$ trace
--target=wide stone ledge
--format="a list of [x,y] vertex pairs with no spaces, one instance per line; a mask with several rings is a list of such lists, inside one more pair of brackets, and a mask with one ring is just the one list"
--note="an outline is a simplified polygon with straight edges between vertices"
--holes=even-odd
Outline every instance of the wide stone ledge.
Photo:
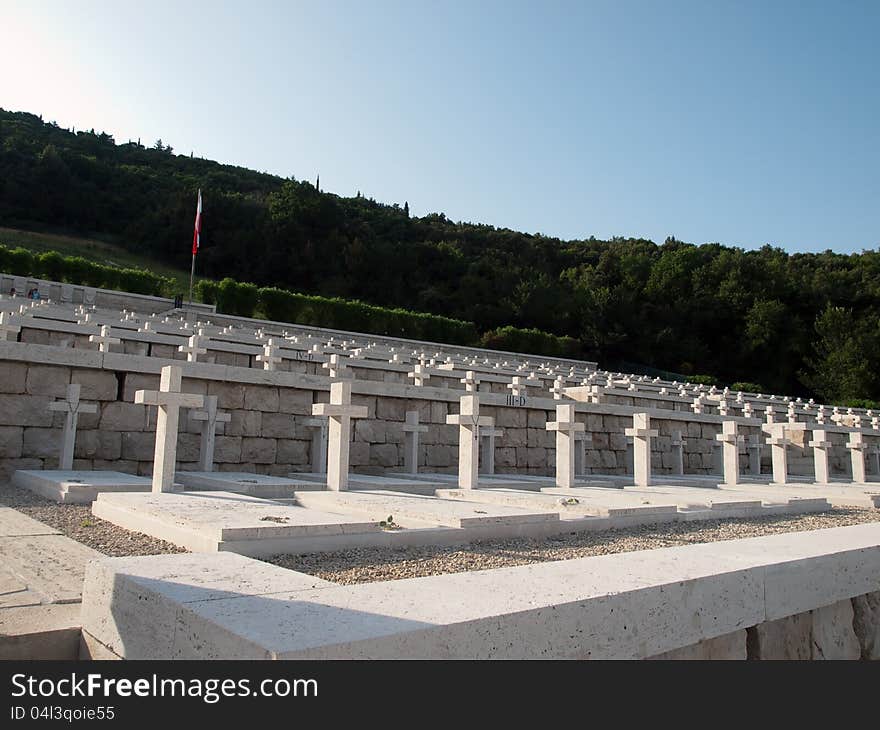
[[646,658],[740,631],[781,616],[789,616],[877,590],[880,585],[880,525],[873,524],[561,561],[493,570],[348,586],[307,586],[314,578],[228,554],[102,559],[88,565],[83,598],[83,628],[118,655],[131,658]]

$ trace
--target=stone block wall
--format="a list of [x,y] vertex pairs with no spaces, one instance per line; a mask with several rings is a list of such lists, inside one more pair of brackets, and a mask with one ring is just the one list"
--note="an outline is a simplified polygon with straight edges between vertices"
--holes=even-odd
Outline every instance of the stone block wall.
[[[63,416],[46,410],[51,401],[64,395],[69,382],[82,384],[82,400],[98,403],[99,413],[79,415],[74,467],[80,469],[117,470],[146,476],[152,472],[156,410],[132,403],[136,389],[157,389],[160,376],[153,374],[0,359],[0,479],[8,479],[16,469],[56,469]],[[217,471],[244,471],[279,475],[312,469],[309,460],[312,432],[303,422],[310,417],[312,404],[330,399],[327,391],[185,377],[184,390],[218,397],[218,407],[232,418],[217,428],[215,462]],[[422,470],[451,473],[457,471],[458,427],[446,424],[446,416],[459,410],[456,401],[355,394],[352,403],[368,407],[368,418],[354,421],[350,454],[351,471],[380,474],[387,470],[401,470],[404,462],[404,437],[401,428],[407,410],[416,410],[429,431],[420,436],[419,466]],[[544,427],[555,415],[553,408],[483,406],[483,414],[493,417],[504,435],[496,440],[495,466],[498,473],[552,475],[555,470],[555,435]],[[653,443],[652,468],[658,475],[672,472],[672,432],[679,429],[686,440],[684,461],[686,473],[701,474],[719,473],[716,436],[721,424],[667,420],[652,415],[652,426],[660,431]],[[633,470],[624,430],[633,423],[628,415],[578,414],[592,437],[586,448],[586,468],[594,473],[623,474]],[[179,469],[197,469],[201,424],[182,416],[178,449]],[[360,381],[405,384],[407,373],[354,366],[354,376]],[[791,473],[812,475],[812,450],[797,444],[790,449]],[[831,464],[835,474],[847,474],[851,466],[842,434],[830,434],[836,444]],[[326,375],[319,362],[288,361],[289,370],[306,375]],[[483,382],[481,392],[503,393],[504,383]],[[531,402],[543,396],[543,404],[552,403],[539,388],[526,391]],[[656,401],[632,399],[634,406],[656,407]],[[769,454],[765,448],[764,471],[770,472]],[[758,433],[756,428],[742,428],[742,434]]]
[[734,659],[764,660],[880,660],[880,592],[873,592],[801,613],[770,621],[651,657],[651,659],[685,660]]

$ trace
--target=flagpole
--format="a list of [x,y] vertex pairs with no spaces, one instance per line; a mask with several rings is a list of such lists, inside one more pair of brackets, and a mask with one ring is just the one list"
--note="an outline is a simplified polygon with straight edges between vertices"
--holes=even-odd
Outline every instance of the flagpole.
[[191,270],[189,290],[189,305],[192,306],[193,302],[193,295],[194,273],[196,257],[199,248],[201,224],[202,203],[201,190],[199,189],[193,241]]
[[193,301],[193,292],[194,272],[196,255],[194,252],[192,256],[191,272],[189,290],[189,304],[192,305]]

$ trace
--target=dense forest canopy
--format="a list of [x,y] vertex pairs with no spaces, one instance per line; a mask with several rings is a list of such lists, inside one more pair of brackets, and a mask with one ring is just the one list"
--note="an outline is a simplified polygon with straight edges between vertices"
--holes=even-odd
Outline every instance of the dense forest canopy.
[[160,140],[149,148],[137,142],[119,143],[107,134],[63,129],[32,114],[0,111],[0,225],[66,231],[101,237],[188,269],[196,189],[204,193],[204,224],[199,269],[205,276],[238,280],[440,314],[475,322],[481,332],[508,324],[578,337],[586,354],[607,367],[641,364],[685,374],[709,373],[724,381],[755,381],[769,391],[813,395],[825,401],[880,398],[880,251],[857,254],[791,254],[768,245],[754,252],[718,244],[693,245],[670,238],[660,245],[646,239],[563,240],[484,225],[451,221],[442,213],[412,218],[407,204],[383,204],[361,195],[349,198],[318,190],[313,184],[178,154]]

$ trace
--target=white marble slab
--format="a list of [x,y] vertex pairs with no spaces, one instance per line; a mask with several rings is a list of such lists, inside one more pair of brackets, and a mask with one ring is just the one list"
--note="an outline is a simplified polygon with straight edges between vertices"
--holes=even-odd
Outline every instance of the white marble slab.
[[310,480],[240,472],[189,472],[177,471],[174,479],[190,491],[222,491],[262,498],[292,498],[296,490],[317,490],[326,489],[326,480]]
[[136,476],[114,471],[56,470],[17,470],[12,476],[12,484],[18,487],[25,488],[51,500],[64,503],[91,503],[101,492],[128,492],[151,491],[151,478]]
[[311,508],[365,515],[377,520],[383,520],[392,515],[399,525],[404,518],[432,525],[460,528],[496,525],[517,525],[558,521],[558,514],[552,509],[542,511],[501,505],[474,505],[455,500],[441,499],[437,497],[378,491],[360,491],[356,492],[326,492],[297,494],[297,502]]
[[[443,486],[445,482],[432,482],[411,478],[407,475],[400,475],[396,477],[389,475],[369,475],[353,473],[348,474],[348,490],[375,490],[398,491],[417,494],[432,495],[437,487]],[[290,478],[299,479],[309,482],[320,482],[326,489],[326,475],[309,473],[291,473]]]
[[95,515],[125,528],[163,539],[194,551],[207,552],[230,550],[241,552],[244,548],[260,546],[245,544],[272,541],[277,544],[277,552],[284,552],[291,542],[300,539],[337,537],[347,535],[378,533],[381,529],[375,520],[354,518],[228,492],[214,491],[173,493],[104,493],[93,503],[92,510]]

